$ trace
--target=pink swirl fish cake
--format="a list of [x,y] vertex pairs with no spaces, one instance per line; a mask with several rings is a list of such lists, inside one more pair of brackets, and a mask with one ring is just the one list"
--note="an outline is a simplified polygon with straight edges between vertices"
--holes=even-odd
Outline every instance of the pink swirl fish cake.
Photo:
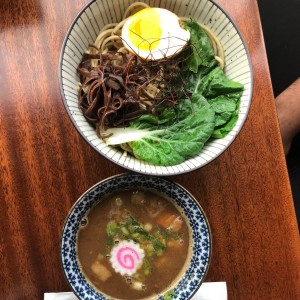
[[144,250],[140,248],[139,244],[137,244],[132,241],[120,241],[119,244],[112,248],[110,255],[110,261],[112,266],[116,272],[122,275],[132,275],[142,266],[144,257],[145,255]]

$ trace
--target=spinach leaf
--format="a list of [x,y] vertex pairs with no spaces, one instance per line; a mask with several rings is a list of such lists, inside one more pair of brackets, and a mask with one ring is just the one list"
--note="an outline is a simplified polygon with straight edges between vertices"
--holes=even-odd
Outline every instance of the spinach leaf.
[[233,112],[228,122],[222,127],[216,127],[212,135],[212,137],[217,138],[222,138],[226,136],[234,127],[238,119],[238,112],[236,111],[234,112]]
[[207,75],[203,78],[198,79],[198,81],[201,81],[201,84],[198,84],[198,87],[197,92],[201,93],[205,98],[211,99],[217,97],[221,95],[224,95],[232,93],[238,93],[242,91],[243,91],[243,85],[237,82],[231,80],[225,75],[223,71],[220,67],[216,67]]
[[185,29],[190,32],[190,42],[192,49],[192,55],[189,55],[183,70],[189,70],[197,74],[199,70],[201,74],[208,73],[210,69],[217,65],[217,63],[214,58],[214,51],[210,41],[205,32],[198,24],[195,20],[188,20],[185,25]]
[[216,67],[206,75],[202,77],[202,74],[194,74],[191,78],[191,80],[188,85],[189,91],[195,93],[203,95],[208,101],[208,102],[215,113],[215,128],[212,137],[217,138],[223,138],[233,129],[238,119],[238,112],[241,96],[243,89],[243,85],[228,78],[220,67]]
[[209,101],[211,108],[215,111],[216,115],[215,116],[216,120],[215,127],[220,127],[220,126],[225,124],[231,119],[232,115],[236,110],[237,108],[237,104],[235,100],[230,98],[223,95]]

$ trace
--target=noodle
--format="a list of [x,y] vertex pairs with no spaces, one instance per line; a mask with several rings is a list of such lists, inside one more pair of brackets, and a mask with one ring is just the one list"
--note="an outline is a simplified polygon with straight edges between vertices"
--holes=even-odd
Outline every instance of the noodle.
[[[145,3],[141,2],[136,2],[132,4],[126,9],[126,10],[123,15],[123,19],[126,19],[129,15],[130,11],[132,15],[133,14],[132,10],[137,7],[139,7],[146,8],[151,7]],[[134,14],[136,12],[135,10]]]
[[[95,46],[98,48],[100,48],[102,43],[103,43],[103,40],[107,37],[111,36],[113,31],[113,29],[107,29],[102,31],[101,31],[98,36],[94,43],[94,47]],[[113,25],[112,23],[111,25]]]
[[112,35],[104,39],[100,48],[100,51],[103,52],[106,48],[109,49],[109,43],[107,42],[113,41],[113,43],[116,48],[120,48],[117,44],[117,42],[115,41],[119,40],[119,41],[121,40],[120,36],[116,35]]

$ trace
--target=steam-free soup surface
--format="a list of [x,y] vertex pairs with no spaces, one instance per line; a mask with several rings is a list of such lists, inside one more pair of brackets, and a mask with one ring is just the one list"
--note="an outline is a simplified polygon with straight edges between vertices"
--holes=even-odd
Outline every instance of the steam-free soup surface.
[[126,299],[138,299],[163,294],[170,289],[178,280],[186,264],[190,247],[188,227],[182,213],[171,201],[149,190],[127,190],[117,192],[103,199],[87,213],[78,234],[78,257],[82,270],[93,285],[100,291],[113,298]]

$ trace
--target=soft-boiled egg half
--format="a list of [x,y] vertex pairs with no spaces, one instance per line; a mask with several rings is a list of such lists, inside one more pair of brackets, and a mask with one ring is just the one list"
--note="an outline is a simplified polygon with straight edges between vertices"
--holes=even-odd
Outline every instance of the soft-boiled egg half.
[[127,19],[123,26],[121,34],[124,46],[130,51],[147,60],[157,60],[174,55],[176,53],[180,52],[190,39],[190,33],[179,25],[179,18],[173,13],[166,9],[158,8],[144,8]]

